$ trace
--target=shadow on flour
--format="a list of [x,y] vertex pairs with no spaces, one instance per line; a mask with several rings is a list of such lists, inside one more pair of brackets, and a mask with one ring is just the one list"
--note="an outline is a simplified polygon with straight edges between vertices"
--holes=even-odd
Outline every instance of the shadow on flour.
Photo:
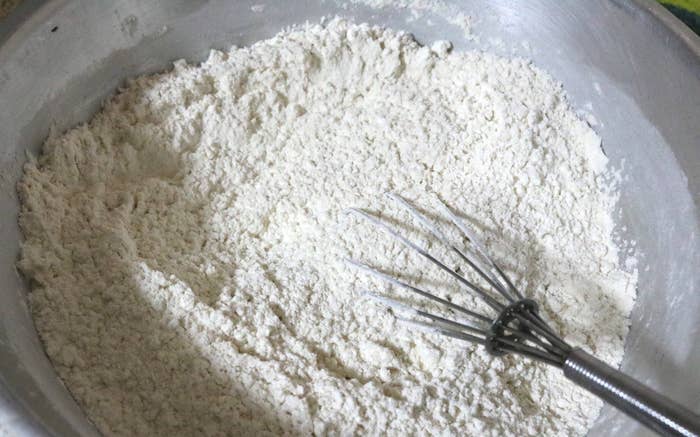
[[[181,435],[192,431],[191,418],[206,426],[196,432],[209,435],[212,431],[242,435],[258,435],[268,432],[278,434],[281,429],[294,430],[294,424],[256,399],[251,399],[250,382],[233,379],[226,368],[214,362],[208,342],[195,342],[182,328],[186,321],[168,318],[167,311],[154,307],[154,302],[145,299],[139,291],[144,285],[132,277],[123,277],[134,292],[129,312],[110,314],[103,328],[119,336],[125,322],[131,326],[130,335],[121,336],[119,347],[124,353],[118,362],[104,363],[107,368],[95,369],[95,390],[107,400],[119,400],[123,417],[139,424],[136,434],[134,429],[124,430],[123,435]],[[99,376],[108,373],[123,375],[123,379],[100,381]],[[122,423],[108,423],[107,429],[118,430]],[[134,266],[123,266],[131,271]],[[139,379],[133,375],[145,375]]]
[[[99,346],[109,352],[96,360],[81,350],[77,352],[86,366],[77,373],[70,371],[61,374],[70,390],[80,386],[81,391],[72,393],[91,418],[106,434],[129,435],[182,435],[194,433],[204,435],[263,435],[301,432],[287,410],[274,408],[263,396],[261,386],[272,383],[253,371],[227,368],[226,354],[244,356],[243,361],[261,359],[245,349],[236,347],[222,348],[219,340],[226,335],[210,324],[210,330],[200,336],[195,326],[197,317],[208,317],[234,267],[224,262],[208,259],[203,250],[209,242],[209,219],[212,212],[209,199],[188,195],[177,176],[190,171],[180,160],[166,159],[168,172],[153,162],[144,167],[154,171],[156,175],[138,174],[142,180],[122,181],[117,199],[103,206],[109,214],[120,215],[124,220],[96,227],[78,221],[75,226],[88,226],[91,238],[98,246],[92,248],[91,261],[101,276],[94,282],[82,282],[82,299],[91,299],[101,304],[90,307],[99,321],[100,338],[109,340]],[[177,161],[182,167],[173,171],[172,164]],[[186,308],[196,310],[188,314]]]

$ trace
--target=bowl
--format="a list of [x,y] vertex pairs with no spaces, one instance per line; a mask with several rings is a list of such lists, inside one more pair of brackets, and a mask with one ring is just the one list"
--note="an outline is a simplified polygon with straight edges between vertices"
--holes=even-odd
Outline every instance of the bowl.
[[[617,226],[623,238],[634,240],[641,255],[638,300],[633,311],[622,370],[695,410],[700,410],[700,212],[700,39],[655,2],[644,0],[612,0],[604,2],[572,2],[487,0],[443,1],[437,7],[414,13],[405,7],[387,6],[373,9],[362,2],[255,0],[196,0],[42,1],[26,0],[0,28],[0,241],[0,389],[8,409],[28,433],[64,436],[90,436],[98,434],[57,377],[40,344],[26,304],[27,285],[15,270],[20,240],[17,222],[18,203],[15,188],[28,152],[37,153],[51,126],[61,131],[87,119],[126,77],[167,69],[175,59],[203,60],[211,48],[226,49],[232,45],[244,46],[273,35],[286,26],[336,15],[410,31],[421,41],[451,39],[456,49],[486,49],[503,55],[529,58],[563,82],[572,103],[593,121],[613,166],[622,170]],[[603,409],[590,434],[629,436],[646,432],[640,426],[608,406]],[[472,17],[468,22],[454,20],[456,10]]]

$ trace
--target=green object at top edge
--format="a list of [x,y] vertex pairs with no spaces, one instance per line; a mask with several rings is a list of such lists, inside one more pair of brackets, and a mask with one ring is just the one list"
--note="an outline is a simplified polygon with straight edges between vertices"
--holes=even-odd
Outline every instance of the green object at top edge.
[[695,33],[700,35],[700,0],[660,0],[661,4],[693,30]]

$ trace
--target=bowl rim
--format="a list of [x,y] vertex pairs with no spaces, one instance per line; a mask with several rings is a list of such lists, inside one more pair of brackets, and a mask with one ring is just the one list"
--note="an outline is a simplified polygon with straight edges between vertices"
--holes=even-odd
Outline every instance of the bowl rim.
[[[44,17],[52,15],[54,11],[61,8],[71,0],[24,0],[6,16],[0,19],[0,62],[4,54],[13,52],[16,48],[15,43],[19,43],[39,25],[44,22]],[[700,35],[697,34],[656,0],[612,0],[613,3],[621,4],[650,16],[687,48],[690,54],[700,63]],[[44,433],[48,432],[41,420],[16,397],[12,390],[5,386],[0,378],[0,400],[5,399],[10,407],[33,432]],[[690,192],[696,206],[700,206],[700,192]],[[688,175],[691,179],[694,175]]]

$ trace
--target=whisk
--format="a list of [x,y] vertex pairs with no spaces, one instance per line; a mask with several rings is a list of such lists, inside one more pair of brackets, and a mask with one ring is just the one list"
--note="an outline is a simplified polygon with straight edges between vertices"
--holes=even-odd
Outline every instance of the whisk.
[[518,354],[560,368],[568,379],[624,412],[652,430],[663,435],[700,436],[700,416],[608,365],[581,349],[572,346],[560,338],[539,313],[537,302],[525,297],[488,254],[484,246],[451,208],[438,200],[439,205],[444,213],[470,243],[466,248],[452,243],[429,219],[403,198],[395,194],[387,195],[400,205],[434,237],[445,245],[475,272],[489,287],[478,285],[403,236],[382,220],[362,210],[353,208],[349,211],[388,233],[392,237],[450,275],[461,285],[482,301],[496,315],[492,317],[457,304],[356,261],[348,260],[351,265],[387,283],[416,294],[445,308],[453,316],[445,317],[419,309],[383,295],[367,292],[368,297],[389,308],[400,321],[418,329],[482,345],[493,355]]

